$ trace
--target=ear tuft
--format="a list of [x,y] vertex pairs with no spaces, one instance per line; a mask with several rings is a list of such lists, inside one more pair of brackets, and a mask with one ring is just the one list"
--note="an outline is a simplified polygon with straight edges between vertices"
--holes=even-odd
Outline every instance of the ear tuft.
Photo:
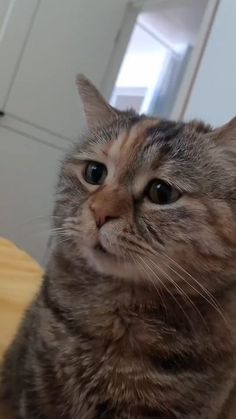
[[76,83],[78,87],[79,94],[82,101],[87,123],[89,129],[93,129],[99,126],[103,126],[108,124],[115,120],[118,116],[120,111],[117,110],[110,105],[106,101],[95,86],[83,75],[79,74],[76,79]]
[[213,131],[213,133],[215,140],[218,144],[226,145],[232,143],[236,143],[236,117],[235,117],[232,119],[227,123],[221,127],[218,128]]
[[233,162],[234,166],[235,164],[236,152],[236,117],[232,119],[227,123],[221,127],[215,129],[210,133],[208,137],[223,153],[227,160]]

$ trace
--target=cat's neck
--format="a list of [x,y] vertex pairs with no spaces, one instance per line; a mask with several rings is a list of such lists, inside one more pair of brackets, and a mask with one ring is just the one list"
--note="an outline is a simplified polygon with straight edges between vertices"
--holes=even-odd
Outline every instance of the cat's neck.
[[183,328],[183,324],[189,331],[193,328],[205,327],[210,321],[224,324],[227,320],[227,309],[231,306],[232,292],[226,288],[208,298],[203,298],[203,295],[193,296],[184,295],[180,293],[176,293],[176,289],[162,290],[146,282],[142,283],[134,278],[130,281],[120,279],[99,274],[89,266],[83,258],[80,257],[74,258],[60,247],[55,249],[48,267],[47,274],[47,280],[56,293],[59,294],[63,305],[63,299],[69,302],[75,313],[78,309],[78,316],[98,316],[102,317],[116,313],[120,316],[127,316],[132,315],[147,318],[152,318],[172,328]]

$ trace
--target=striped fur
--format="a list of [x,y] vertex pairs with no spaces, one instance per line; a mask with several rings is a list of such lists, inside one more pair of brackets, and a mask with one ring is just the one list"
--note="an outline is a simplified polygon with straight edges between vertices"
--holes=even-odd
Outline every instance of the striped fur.
[[[89,127],[88,133],[75,145],[63,163],[58,185],[54,214],[53,248],[41,290],[29,309],[14,341],[6,354],[2,377],[5,398],[19,419],[209,419],[232,419],[236,417],[235,402],[236,347],[235,336],[236,308],[235,304],[236,238],[236,181],[234,144],[236,121],[217,131],[198,121],[187,123],[161,120],[137,115],[133,111],[121,112],[110,107],[86,79],[79,81]],[[155,205],[148,200],[145,191],[150,181],[155,178],[162,179],[180,190],[183,196],[175,203],[165,206]],[[102,186],[87,184],[83,176],[87,160],[98,161],[107,166],[107,178]],[[98,230],[91,208],[94,204],[99,212],[104,210],[115,217]]]

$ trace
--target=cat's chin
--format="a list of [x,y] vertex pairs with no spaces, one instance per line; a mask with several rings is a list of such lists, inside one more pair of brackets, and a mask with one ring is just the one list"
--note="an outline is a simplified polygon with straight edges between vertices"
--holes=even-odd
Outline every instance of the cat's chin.
[[95,247],[89,248],[83,248],[83,255],[91,267],[101,274],[115,277],[123,279],[131,279],[140,277],[140,272],[136,272],[135,266],[128,261],[123,258],[119,258],[111,253],[107,250],[99,243],[94,246]]

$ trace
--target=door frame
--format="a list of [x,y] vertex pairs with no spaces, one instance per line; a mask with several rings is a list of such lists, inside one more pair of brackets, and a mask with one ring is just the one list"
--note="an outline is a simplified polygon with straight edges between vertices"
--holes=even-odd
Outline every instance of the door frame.
[[184,119],[185,114],[191,95],[203,57],[212,29],[218,9],[221,0],[208,0],[208,4],[206,8],[200,29],[197,41],[190,59],[183,79],[177,97],[171,116],[172,119],[180,120]]
[[127,47],[129,41],[138,15],[142,9],[141,5],[136,5],[136,1],[132,1],[127,4],[122,23],[120,28],[116,36],[114,43],[114,47],[100,87],[101,92],[107,100],[110,100],[111,94],[117,78]]

